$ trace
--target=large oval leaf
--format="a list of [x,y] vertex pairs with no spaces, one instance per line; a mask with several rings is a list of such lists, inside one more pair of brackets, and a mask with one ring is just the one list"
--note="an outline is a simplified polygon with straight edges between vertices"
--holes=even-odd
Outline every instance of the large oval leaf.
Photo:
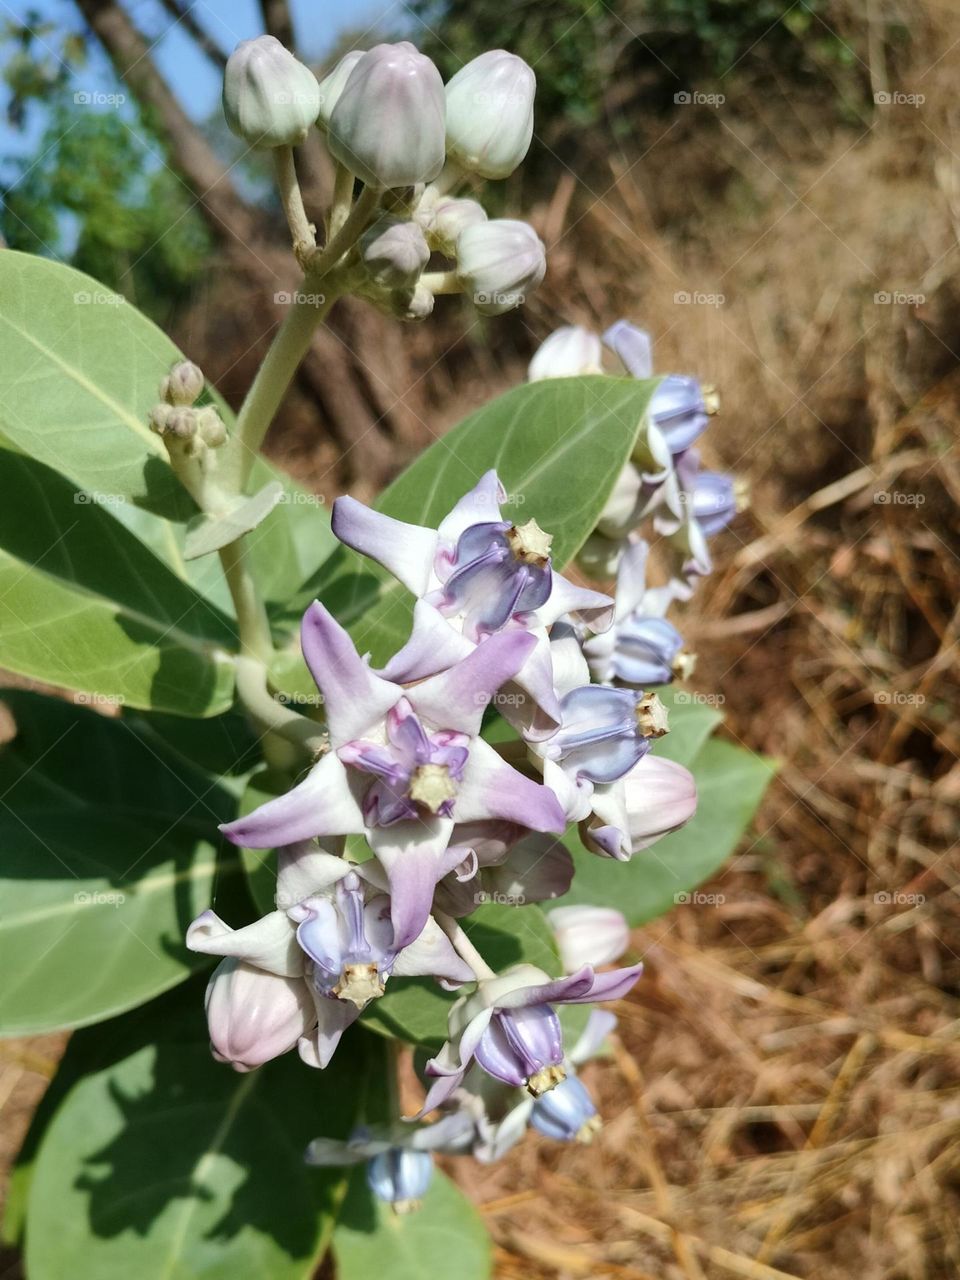
[[132,1276],[181,1280],[232,1280],[253,1275],[278,1280],[308,1280],[329,1241],[344,1181],[341,1171],[309,1169],[302,1159],[307,1142],[319,1133],[344,1138],[353,1122],[376,1046],[359,1033],[345,1041],[326,1072],[311,1071],[293,1053],[243,1075],[212,1060],[203,1018],[203,986],[194,983],[97,1032],[111,1037],[109,1060],[80,1076],[67,1092],[43,1138],[29,1182],[25,1259],[31,1280],[128,1280]]
[[102,506],[91,502],[58,473],[25,456],[0,449],[0,486],[5,496],[0,508],[0,664],[26,676],[141,707],[203,717],[225,710],[232,703],[234,633],[228,619],[160,561]]
[[581,903],[618,908],[633,926],[654,918],[685,902],[691,891],[714,873],[733,853],[752,820],[776,767],[771,761],[721,740],[708,741],[691,764],[698,786],[698,811],[689,824],[639,853],[628,864],[596,856],[584,849],[574,828],[565,839],[576,861],[576,874],[571,889],[558,904]]
[[484,1223],[474,1207],[449,1179],[436,1170],[420,1210],[400,1216],[370,1195],[365,1183],[363,1169],[356,1170],[332,1240],[339,1280],[433,1280],[442,1273],[460,1280],[486,1280],[491,1274],[491,1245]]
[[0,991],[0,1034],[21,1035],[95,1022],[131,1007],[182,981],[195,969],[210,962],[183,947],[185,926],[239,875],[234,858],[218,866],[212,839],[218,823],[232,818],[236,802],[221,786],[127,724],[38,694],[11,691],[3,695],[17,722],[18,734],[0,753],[0,884],[4,906],[0,932],[0,968],[6,976]]
[[[410,522],[433,527],[489,468],[496,468],[509,496],[504,512],[520,523],[533,518],[554,537],[553,560],[558,569],[568,562],[594,528],[615,481],[629,457],[656,381],[591,376],[546,380],[517,387],[484,406],[419,456],[385,491],[376,505],[384,512]],[[293,608],[302,611],[316,594],[350,628],[362,652],[371,651],[376,663],[384,661],[408,638],[411,612],[409,593],[369,562],[343,550],[297,595]]]

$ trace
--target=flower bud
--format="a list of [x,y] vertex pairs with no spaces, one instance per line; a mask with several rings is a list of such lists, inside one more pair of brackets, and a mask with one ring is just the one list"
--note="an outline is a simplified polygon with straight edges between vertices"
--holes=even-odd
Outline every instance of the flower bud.
[[697,379],[689,376],[671,374],[664,377],[657,386],[651,398],[648,410],[649,418],[657,427],[674,455],[690,447],[705,429],[709,421],[709,412],[700,383]]
[[375,1156],[367,1163],[366,1172],[367,1183],[374,1195],[383,1202],[390,1204],[396,1213],[407,1213],[419,1208],[432,1178],[433,1170],[433,1158],[430,1152],[398,1147],[394,1147]]
[[433,63],[407,42],[377,45],[356,61],[330,117],[328,128],[328,144],[332,155],[368,185],[380,188],[406,187],[433,180],[443,167],[445,156],[444,128],[445,112],[442,78]]
[[358,61],[364,56],[364,50],[355,50],[347,53],[336,66],[319,84],[320,98],[320,107],[317,123],[320,128],[327,128],[333,112],[351,74]]
[[181,406],[176,407],[166,403],[161,403],[153,407],[150,414],[150,429],[161,436],[171,436],[186,440],[196,435],[198,414],[196,410]]
[[601,372],[602,349],[599,337],[581,326],[564,326],[553,333],[541,344],[530,363],[527,376],[529,381]]
[[523,302],[526,294],[542,281],[546,268],[544,246],[531,227],[522,221],[498,219],[466,227],[457,244],[457,274],[465,291],[471,296],[475,306],[481,314],[493,316],[505,313]]
[[595,967],[616,961],[623,955],[629,944],[629,928],[623,915],[618,910],[584,905],[556,907],[547,913],[547,919],[556,939],[565,973],[574,973],[586,964]]
[[170,372],[160,383],[160,398],[170,405],[179,406],[191,406],[202,392],[204,385],[204,377],[200,369],[190,361],[182,361],[174,365]]
[[470,199],[442,196],[432,204],[422,204],[418,215],[431,247],[450,258],[455,257],[457,241],[465,228],[487,221],[487,214],[478,202]]
[[198,434],[207,446],[211,448],[217,448],[226,441],[227,429],[217,410],[212,406],[205,406],[196,412],[196,425]]
[[694,517],[705,534],[712,535],[724,528],[733,518],[741,506],[733,478],[725,473],[700,470],[695,479],[690,500]]
[[[682,826],[694,816],[697,804],[696,784],[690,771],[680,764],[663,757],[648,755],[640,760],[623,780],[628,828],[626,835],[632,854],[650,846],[657,840]],[[580,832],[585,844],[594,852],[609,855],[607,845],[598,843],[593,830],[584,823]]]
[[536,84],[534,72],[522,59],[503,50],[492,50],[479,55],[456,73],[446,86],[446,134],[448,156],[463,169],[489,179],[507,178],[526,156],[533,133],[533,106]]
[[432,314],[435,304],[434,294],[425,286],[421,283],[417,283],[413,289],[391,294],[392,302],[391,311],[397,318],[407,321],[421,321],[427,318]]
[[557,1141],[576,1141],[588,1145],[602,1126],[592,1099],[579,1078],[571,1075],[535,1102],[531,1115],[531,1125],[544,1135]]
[[413,286],[429,260],[430,251],[422,230],[416,222],[387,217],[376,222],[361,238],[361,255],[370,278],[377,284],[387,288],[401,288]]
[[311,125],[316,121],[320,108],[320,89],[313,72],[299,61],[273,36],[264,35],[240,43],[228,60],[224,75],[223,108],[229,128],[251,146],[267,148],[295,145],[303,141]]
[[316,1021],[316,1012],[306,984],[300,979],[280,977],[231,957],[221,961],[208,984],[205,1001],[212,1052],[219,1061],[232,1064],[237,1071],[248,1071],[291,1049]]

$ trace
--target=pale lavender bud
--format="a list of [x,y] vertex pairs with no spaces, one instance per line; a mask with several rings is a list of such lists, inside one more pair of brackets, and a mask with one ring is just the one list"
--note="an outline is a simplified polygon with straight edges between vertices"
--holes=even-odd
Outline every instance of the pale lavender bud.
[[[667,834],[681,827],[694,816],[697,805],[696,783],[690,771],[680,764],[663,757],[648,755],[639,761],[623,780],[628,827],[626,834],[631,854],[645,849]],[[609,856],[609,829],[584,822],[581,826],[581,835],[586,846],[594,852]]]
[[544,1135],[557,1141],[577,1141],[583,1144],[589,1144],[601,1127],[600,1119],[590,1094],[577,1076],[571,1075],[535,1101],[531,1114],[531,1125]]
[[470,226],[463,231],[457,244],[457,274],[465,291],[481,314],[494,316],[505,313],[523,303],[526,295],[542,281],[546,268],[544,245],[529,224],[514,220],[496,219]]
[[273,36],[264,35],[240,43],[228,60],[224,74],[223,109],[229,128],[251,146],[267,148],[295,145],[302,142],[320,110],[320,89],[313,72],[299,61]]
[[204,376],[200,369],[190,361],[181,361],[174,365],[169,373],[160,384],[161,399],[172,406],[191,406],[202,392],[204,385]]
[[379,188],[408,187],[437,178],[445,159],[445,105],[442,80],[434,64],[407,42],[377,45],[356,61],[328,122],[328,145],[333,156],[367,184]]
[[392,1206],[393,1210],[399,1214],[414,1211],[420,1207],[433,1175],[433,1158],[431,1152],[399,1147],[393,1147],[374,1156],[366,1165],[366,1177],[369,1188],[378,1199]]
[[361,238],[361,256],[372,281],[386,288],[403,288],[413,286],[429,260],[430,251],[420,226],[416,222],[387,217],[376,222]]
[[422,206],[419,216],[428,240],[433,248],[451,258],[455,256],[457,242],[462,232],[468,227],[487,221],[487,214],[478,202],[470,199],[443,196],[430,205]]
[[197,432],[205,443],[212,448],[217,448],[226,441],[227,429],[217,410],[212,406],[206,406],[196,412],[196,420]]
[[528,151],[533,131],[533,107],[536,85],[535,73],[522,59],[503,50],[491,50],[475,58],[454,75],[446,87],[446,134],[448,156],[463,169],[489,179],[507,178],[521,162]]
[[333,112],[351,74],[358,61],[364,56],[364,50],[355,50],[347,53],[336,66],[319,84],[320,96],[320,106],[317,124],[322,128],[327,128]]
[[602,348],[599,336],[580,326],[564,326],[553,333],[541,344],[530,363],[527,375],[529,381],[602,372]]
[[237,1071],[248,1071],[290,1050],[316,1021],[316,1012],[306,984],[299,978],[283,978],[229,956],[221,961],[208,983],[205,1001],[212,1052],[219,1061],[232,1064]]
[[629,927],[623,915],[615,909],[581,905],[556,907],[547,913],[547,918],[556,939],[565,972],[572,973],[586,965],[595,967],[616,961],[623,955],[629,944]]

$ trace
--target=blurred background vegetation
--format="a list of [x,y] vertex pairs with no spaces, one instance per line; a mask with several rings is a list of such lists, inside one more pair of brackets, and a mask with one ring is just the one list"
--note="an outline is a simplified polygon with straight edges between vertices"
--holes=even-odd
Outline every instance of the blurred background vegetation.
[[[960,930],[958,681],[960,340],[960,118],[960,10],[937,0],[516,0],[414,0],[326,32],[324,44],[295,4],[296,33],[319,69],[352,45],[412,37],[448,74],[480,50],[500,44],[527,57],[539,76],[537,136],[527,165],[483,198],[532,221],[548,245],[548,278],[526,307],[493,328],[448,298],[424,327],[402,328],[358,307],[343,307],[307,362],[269,439],[271,453],[317,491],[372,493],[416,450],[493,393],[519,381],[534,346],[561,322],[604,327],[623,314],[652,330],[658,369],[695,373],[719,388],[724,409],[709,434],[710,459],[749,481],[752,503],[717,543],[718,569],[687,614],[688,639],[701,653],[695,686],[722,701],[728,735],[784,761],[754,837],[710,888],[719,903],[678,909],[639,936],[648,971],[621,1029],[626,1052],[595,1075],[612,1119],[592,1151],[552,1151],[535,1141],[494,1169],[452,1169],[487,1212],[503,1277],[618,1276],[937,1280],[959,1275]],[[215,82],[227,46],[211,5],[78,3],[7,19],[0,44],[9,127],[0,150],[2,232],[9,245],[65,258],[121,291],[166,327],[234,404],[242,397],[279,317],[273,294],[294,285],[281,219],[262,170],[222,129],[210,94],[191,87]],[[58,1045],[47,1041],[6,1062],[12,1149]],[[321,208],[328,178],[319,147],[300,157],[309,202]],[[699,1241],[696,1264],[675,1255],[669,1222]],[[165,51],[171,30],[195,51],[187,75]],[[282,34],[289,10],[264,2],[261,27]],[[75,100],[92,86],[125,102]]]

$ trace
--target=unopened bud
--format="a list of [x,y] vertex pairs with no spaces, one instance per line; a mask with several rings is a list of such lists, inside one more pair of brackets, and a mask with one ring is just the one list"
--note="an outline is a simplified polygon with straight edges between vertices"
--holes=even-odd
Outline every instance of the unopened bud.
[[421,206],[418,216],[431,247],[450,258],[455,257],[457,243],[461,234],[466,227],[487,221],[487,213],[477,201],[466,198],[442,196],[431,205]]
[[202,392],[204,385],[204,377],[200,369],[190,361],[182,361],[174,365],[170,372],[160,383],[160,397],[170,405],[179,406],[191,406]]
[[216,448],[223,444],[227,437],[227,429],[217,410],[211,405],[196,411],[196,420],[197,432],[205,443],[212,448]]
[[197,429],[197,412],[189,407],[175,407],[165,403],[154,406],[150,415],[150,428],[159,435],[176,437],[185,440],[194,436]]
[[555,937],[565,973],[574,973],[586,964],[595,967],[618,960],[629,946],[629,928],[623,915],[615,909],[581,905],[556,907],[547,913],[547,918]]
[[531,141],[533,128],[533,106],[536,84],[534,72],[522,59],[503,50],[492,50],[479,55],[456,73],[446,87],[447,116],[446,127],[448,156],[463,169],[489,179],[500,179],[508,177],[525,157]]
[[457,246],[457,274],[466,293],[471,296],[478,311],[486,316],[503,314],[521,304],[527,294],[542,281],[546,268],[544,246],[531,227],[522,221],[497,219],[469,226],[461,233]]
[[374,282],[386,288],[405,288],[414,284],[429,260],[430,251],[421,228],[416,222],[387,217],[378,221],[361,238],[361,255],[367,271]]
[[368,185],[380,188],[406,187],[433,180],[443,167],[445,156],[445,105],[442,80],[434,64],[407,42],[377,45],[356,61],[330,117],[328,127],[328,144],[332,155]]
[[317,123],[322,129],[328,127],[334,109],[356,64],[364,55],[364,50],[355,50],[346,54],[335,67],[319,84],[320,98],[320,108]]
[[409,321],[422,321],[432,314],[435,304],[434,294],[422,283],[418,283],[411,289],[394,292],[390,296],[389,311],[399,319]]
[[581,326],[564,326],[553,333],[542,343],[530,362],[527,377],[531,381],[555,377],[577,376],[582,374],[602,372],[602,349],[600,337]]
[[252,147],[269,148],[294,145],[303,141],[320,111],[320,88],[312,71],[297,60],[275,37],[264,35],[240,43],[228,60],[224,74],[223,107],[229,128]]
[[307,984],[300,979],[279,977],[231,957],[221,961],[208,984],[206,995],[206,1009],[211,1048],[218,1061],[229,1063],[238,1071],[248,1071],[292,1048],[317,1018]]

